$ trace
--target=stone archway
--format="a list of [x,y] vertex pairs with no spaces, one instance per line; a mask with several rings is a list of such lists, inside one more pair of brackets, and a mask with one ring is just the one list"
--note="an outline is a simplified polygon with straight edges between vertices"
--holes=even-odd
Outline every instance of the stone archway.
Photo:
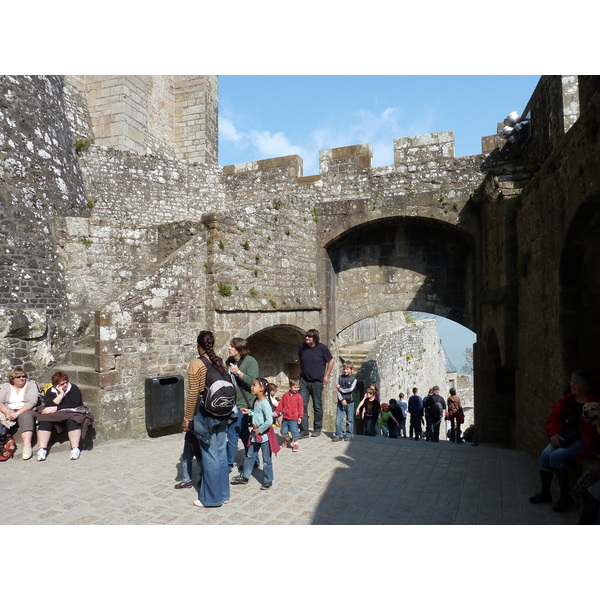
[[288,325],[280,325],[258,331],[247,338],[250,346],[251,353],[258,362],[260,375],[278,386],[280,394],[288,390],[288,378],[297,376],[297,366],[296,359],[300,345],[304,340],[304,331]]
[[433,219],[398,217],[366,223],[349,231],[329,243],[326,250],[330,266],[330,282],[332,306],[336,330],[340,331],[352,323],[385,312],[413,310],[443,316],[474,330],[474,240],[458,227]]
[[584,203],[577,212],[568,229],[561,258],[560,273],[561,329],[563,333],[563,363],[565,375],[576,369],[582,369],[591,373],[600,382],[600,349],[597,342],[600,337],[600,313],[597,308],[600,304],[600,266],[597,231],[600,226],[600,196]]

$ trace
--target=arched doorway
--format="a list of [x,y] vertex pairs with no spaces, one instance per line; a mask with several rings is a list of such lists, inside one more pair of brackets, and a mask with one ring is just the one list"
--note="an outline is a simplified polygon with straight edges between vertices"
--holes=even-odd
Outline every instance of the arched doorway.
[[585,202],[580,208],[569,226],[561,258],[560,273],[561,326],[563,334],[563,363],[566,377],[573,370],[582,369],[594,375],[597,382],[600,381],[600,349],[598,342],[600,335],[600,257],[598,232],[600,227],[600,198],[596,197]]
[[299,348],[304,339],[304,331],[296,327],[288,325],[277,325],[257,332],[248,337],[248,341],[251,353],[258,362],[261,376],[278,385],[280,394],[288,389],[288,378],[297,376],[297,365],[296,360]]

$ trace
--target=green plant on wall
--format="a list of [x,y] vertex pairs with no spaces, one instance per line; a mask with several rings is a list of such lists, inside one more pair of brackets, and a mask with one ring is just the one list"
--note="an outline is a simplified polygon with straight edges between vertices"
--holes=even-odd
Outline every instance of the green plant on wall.
[[78,138],[78,139],[74,141],[74,147],[76,152],[78,153],[89,148],[91,145],[91,140],[84,138]]
[[251,297],[255,297],[257,294],[257,292],[255,288],[253,287],[251,287],[248,292]]
[[247,251],[250,249],[250,245],[248,241],[246,241],[242,244],[241,244],[243,249]]
[[218,291],[221,296],[226,297],[231,296],[232,292],[232,287],[229,285],[223,284],[219,284],[218,287]]
[[92,240],[90,240],[87,236],[83,236],[80,238],[80,242],[85,246],[88,247],[92,244]]

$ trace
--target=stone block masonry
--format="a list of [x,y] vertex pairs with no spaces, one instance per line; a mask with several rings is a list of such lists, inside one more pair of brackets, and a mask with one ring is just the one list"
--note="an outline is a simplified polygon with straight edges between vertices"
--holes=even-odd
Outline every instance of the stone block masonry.
[[[510,441],[537,453],[543,436],[541,420],[569,370],[580,365],[598,371],[598,276],[595,228],[600,194],[598,77],[544,76],[523,114],[531,118],[531,133],[522,143],[487,135],[483,155],[455,158],[452,132],[437,132],[393,141],[395,164],[373,169],[369,144],[321,150],[319,175],[303,177],[301,157],[288,156],[223,167],[218,166],[217,79],[211,76],[74,76],[64,77],[0,77],[0,190],[3,236],[0,240],[0,363],[3,373],[16,364],[43,378],[67,359],[69,350],[86,346],[97,376],[97,424],[101,437],[145,436],[144,381],[147,377],[185,373],[200,328],[214,329],[221,356],[234,335],[251,339],[265,375],[282,383],[295,369],[295,351],[305,330],[315,326],[338,359],[343,340],[369,322],[409,309],[450,317],[476,331],[474,400],[479,441]],[[382,385],[413,385],[399,380],[405,361],[431,367],[428,342],[409,356],[393,352],[394,319],[380,331],[378,360],[386,374]],[[326,427],[332,423],[333,388],[327,391]],[[422,373],[424,382],[442,375]]]

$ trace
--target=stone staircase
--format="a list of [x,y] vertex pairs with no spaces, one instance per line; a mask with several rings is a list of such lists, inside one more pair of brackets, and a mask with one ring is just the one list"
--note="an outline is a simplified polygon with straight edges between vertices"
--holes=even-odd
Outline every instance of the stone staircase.
[[100,388],[100,373],[96,371],[97,358],[94,347],[72,350],[69,355],[69,363],[55,367],[54,371],[61,370],[68,374],[70,382],[76,384],[81,390],[84,405],[90,409],[92,413],[98,414],[97,408],[99,404]]
[[366,361],[368,356],[375,346],[376,340],[371,340],[369,341],[363,342],[343,347],[339,349],[339,355],[342,359],[351,361],[354,365],[354,373],[357,374],[361,367]]

